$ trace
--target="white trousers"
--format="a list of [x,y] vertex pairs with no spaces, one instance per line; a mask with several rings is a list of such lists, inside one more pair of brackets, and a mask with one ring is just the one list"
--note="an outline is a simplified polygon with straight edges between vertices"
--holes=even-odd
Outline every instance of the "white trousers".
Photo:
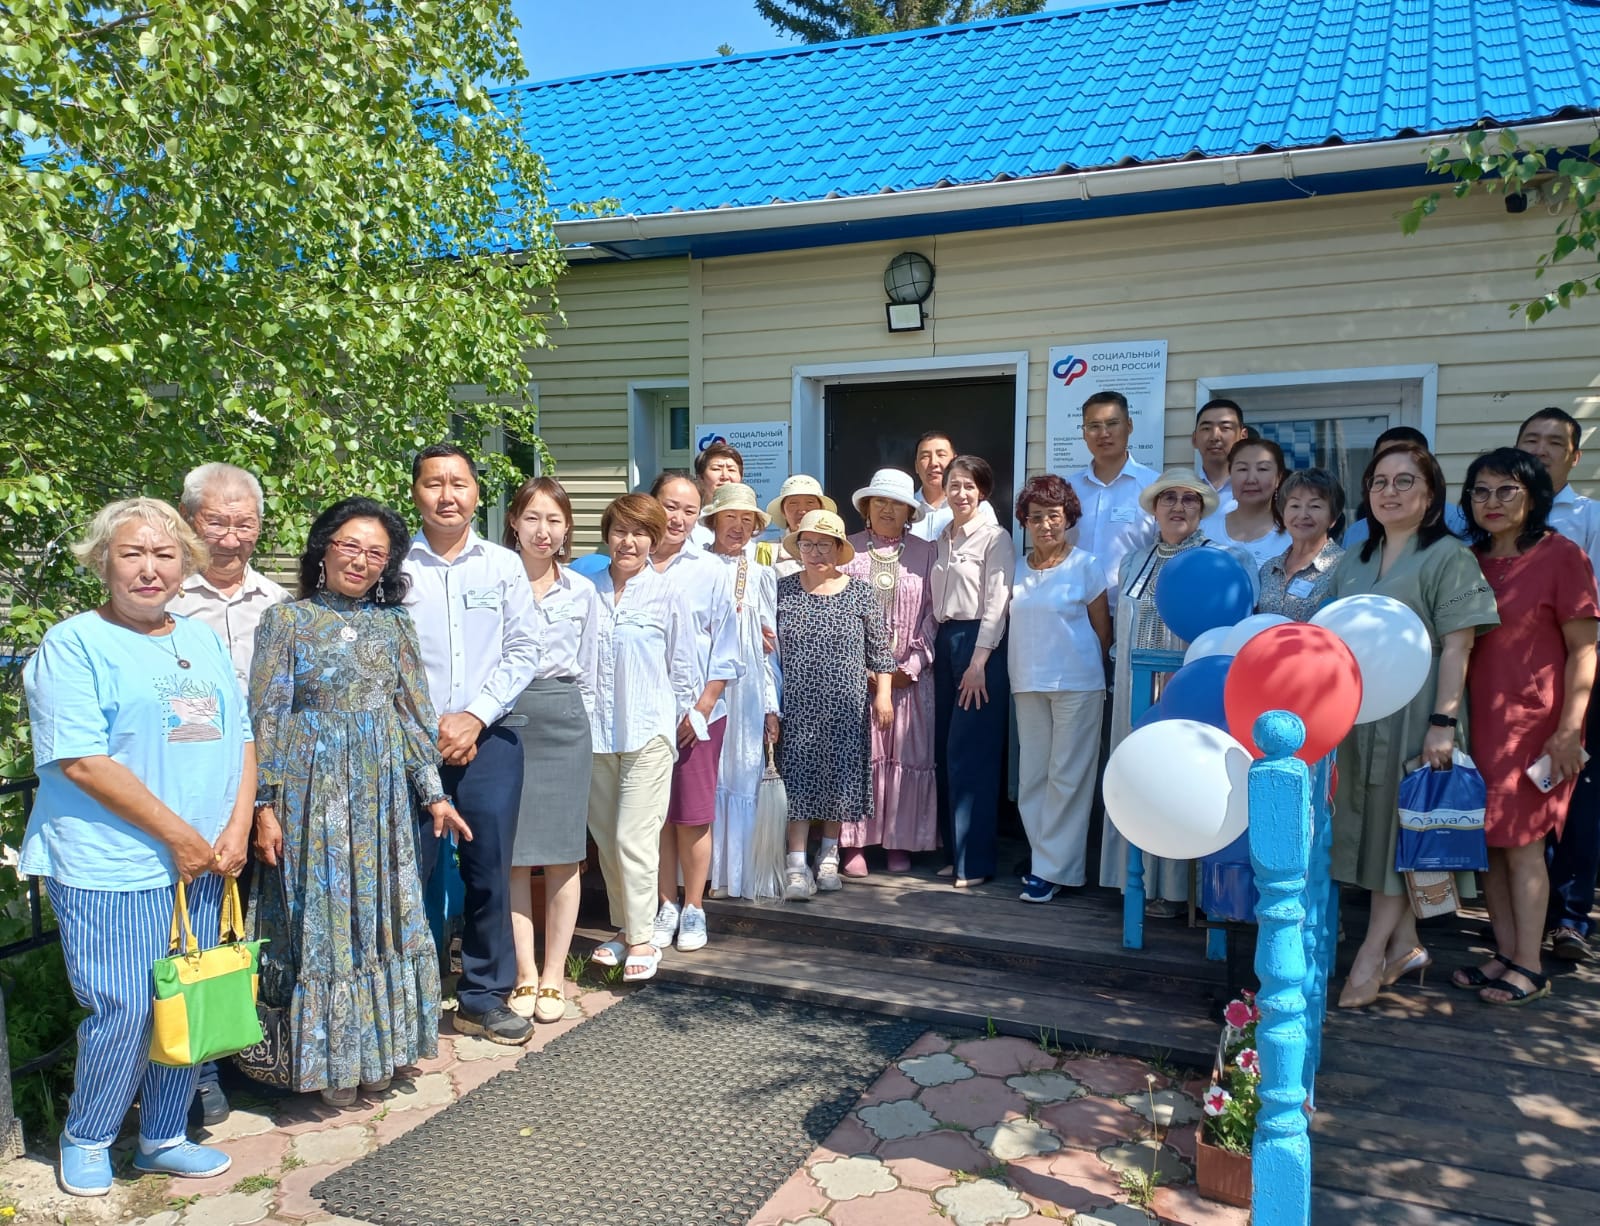
[[629,944],[649,944],[657,911],[660,838],[668,808],[675,757],[667,738],[658,736],[636,751],[624,753],[595,753],[590,784],[588,825],[595,842],[606,889],[612,924],[624,933]]
[[1082,886],[1086,879],[1086,846],[1094,792],[1104,706],[1104,690],[1013,693],[1019,746],[1017,805],[1032,849],[1032,875],[1057,885]]

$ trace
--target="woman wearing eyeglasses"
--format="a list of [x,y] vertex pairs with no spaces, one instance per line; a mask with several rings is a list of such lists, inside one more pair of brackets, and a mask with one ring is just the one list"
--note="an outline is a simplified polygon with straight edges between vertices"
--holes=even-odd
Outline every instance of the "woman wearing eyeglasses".
[[[1549,890],[1545,859],[1546,837],[1561,835],[1574,785],[1583,766],[1584,721],[1595,670],[1597,600],[1594,574],[1581,547],[1548,527],[1555,492],[1543,463],[1524,451],[1503,447],[1475,459],[1468,470],[1460,503],[1469,516],[1472,546],[1498,603],[1502,626],[1482,636],[1472,655],[1467,694],[1476,735],[1474,759],[1487,785],[1486,831],[1490,862],[1484,885],[1497,950],[1489,962],[1455,971],[1451,982],[1493,1005],[1521,1005],[1551,991],[1540,962]],[[1544,792],[1526,774],[1530,765],[1548,758],[1551,787]]]
[[416,629],[400,602],[407,586],[401,570],[410,539],[398,514],[370,499],[352,497],[330,506],[314,521],[299,566],[299,600],[269,608],[259,628],[251,671],[250,706],[259,763],[253,846],[260,862],[247,925],[253,937],[267,938],[259,967],[261,1000],[289,1008],[293,1089],[320,1092],[330,1107],[351,1107],[360,1093],[386,1090],[395,1071],[436,1054],[440,999],[438,961],[424,909],[416,862],[415,805],[430,813],[434,832],[473,836],[443,792],[433,731],[438,725],[425,681]]
[[[1382,452],[1369,463],[1363,479],[1371,531],[1364,544],[1345,553],[1335,572],[1333,598],[1373,592],[1397,599],[1415,611],[1427,628],[1434,652],[1428,678],[1408,706],[1380,720],[1355,726],[1338,748],[1338,785],[1333,820],[1332,877],[1371,892],[1368,927],[1338,1002],[1343,1009],[1372,1004],[1383,987],[1416,970],[1420,976],[1433,959],[1420,944],[1404,881],[1394,868],[1398,831],[1398,793],[1407,762],[1419,756],[1437,769],[1451,765],[1453,749],[1467,750],[1466,675],[1477,634],[1500,624],[1494,596],[1469,548],[1451,536],[1445,520],[1445,481],[1437,461],[1424,447],[1405,441]],[[1457,880],[1463,894],[1471,890],[1471,873]]]

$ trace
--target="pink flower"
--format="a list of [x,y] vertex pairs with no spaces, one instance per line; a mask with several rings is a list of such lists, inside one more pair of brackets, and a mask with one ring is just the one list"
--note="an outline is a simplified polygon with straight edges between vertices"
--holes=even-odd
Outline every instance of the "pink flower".
[[1235,1061],[1238,1067],[1249,1075],[1259,1076],[1261,1072],[1261,1066],[1258,1052],[1254,1049],[1247,1048],[1240,1051]]
[[1253,990],[1241,989],[1241,998],[1248,1003],[1253,1003],[1256,997],[1256,993]]
[[1212,1084],[1203,1096],[1203,1105],[1206,1115],[1215,1117],[1222,1114],[1228,1103],[1232,1101],[1231,1095],[1218,1085]]
[[1255,1011],[1252,1006],[1241,1000],[1233,1000],[1227,1006],[1224,1013],[1224,1017],[1226,1024],[1236,1030],[1242,1030],[1255,1019]]

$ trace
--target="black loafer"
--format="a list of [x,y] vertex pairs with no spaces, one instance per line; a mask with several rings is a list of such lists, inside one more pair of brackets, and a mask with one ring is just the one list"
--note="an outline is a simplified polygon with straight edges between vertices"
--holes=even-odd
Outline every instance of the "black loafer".
[[213,1083],[203,1083],[198,1087],[197,1096],[202,1122],[206,1126],[213,1126],[226,1120],[230,1113],[230,1106],[220,1085]]
[[533,1036],[532,1024],[505,1005],[498,1005],[480,1014],[474,1014],[459,1008],[455,1015],[455,1027],[458,1033],[481,1037],[502,1045],[517,1046],[525,1043]]

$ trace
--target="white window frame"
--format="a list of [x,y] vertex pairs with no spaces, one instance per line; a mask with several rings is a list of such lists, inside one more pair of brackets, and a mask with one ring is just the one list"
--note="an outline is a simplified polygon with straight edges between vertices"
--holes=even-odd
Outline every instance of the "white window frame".
[[[1019,489],[1026,478],[1029,355],[1026,350],[946,356],[800,365],[792,368],[791,407],[791,471],[810,474],[825,483],[825,395],[828,385],[890,382],[938,381],[966,377],[1013,377],[1015,390],[1014,421],[1013,488]],[[1021,547],[1021,528],[1012,528],[1013,540]],[[1003,508],[997,508],[1003,523],[1007,518]]]
[[1431,447],[1436,445],[1438,364],[1411,365],[1207,376],[1196,379],[1195,408],[1218,396],[1235,397],[1245,402],[1245,421],[1249,422],[1255,394],[1328,385],[1351,385],[1385,383],[1400,384],[1402,392],[1399,424],[1418,428],[1428,438]]
[[686,402],[690,402],[690,386],[685,378],[632,381],[627,384],[628,402],[628,461],[627,488],[631,492],[645,487],[647,475],[652,479],[660,456],[667,450],[661,445],[664,426],[661,411],[663,394],[681,392]]

